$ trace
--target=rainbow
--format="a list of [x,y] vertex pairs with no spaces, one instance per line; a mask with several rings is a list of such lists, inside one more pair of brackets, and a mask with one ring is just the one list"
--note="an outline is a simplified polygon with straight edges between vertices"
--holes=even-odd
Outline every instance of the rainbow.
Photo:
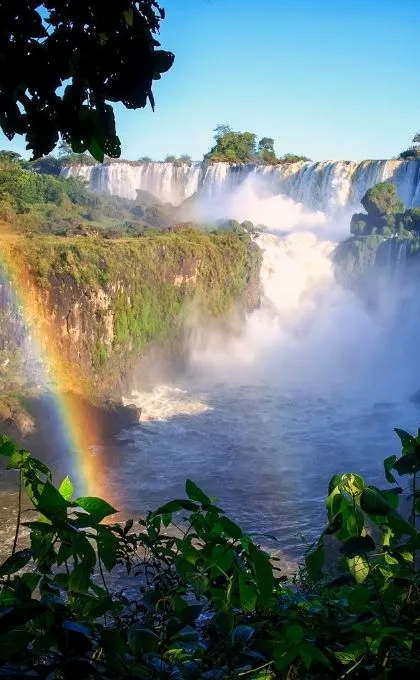
[[0,272],[3,271],[3,278],[10,288],[12,303],[19,314],[30,339],[31,350],[37,358],[45,379],[45,383],[51,386],[48,392],[48,401],[51,405],[51,413],[55,431],[52,446],[56,445],[55,439],[58,435],[60,452],[64,452],[70,476],[79,494],[103,496],[109,501],[109,491],[101,453],[93,453],[87,442],[94,440],[101,441],[100,425],[90,422],[80,403],[71,396],[72,392],[80,392],[85,383],[76,366],[70,364],[62,354],[57,338],[58,329],[45,314],[45,301],[42,303],[38,288],[34,281],[30,271],[16,247],[19,237],[3,231],[0,242]]

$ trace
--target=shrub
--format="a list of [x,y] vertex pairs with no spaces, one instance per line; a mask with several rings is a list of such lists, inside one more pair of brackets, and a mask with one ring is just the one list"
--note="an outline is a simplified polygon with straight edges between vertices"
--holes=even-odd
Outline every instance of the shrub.
[[[0,660],[2,677],[127,679],[135,677],[208,679],[267,678],[342,678],[352,675],[363,680],[371,678],[417,677],[420,671],[419,578],[416,556],[420,541],[415,521],[420,512],[416,478],[420,470],[420,437],[396,429],[402,445],[402,455],[388,457],[383,464],[389,488],[381,490],[354,473],[335,475],[330,482],[326,501],[327,526],[309,551],[299,575],[290,583],[279,572],[274,559],[219,508],[209,496],[189,479],[186,483],[186,498],[171,500],[135,524],[131,519],[121,525],[109,520],[117,511],[102,498],[75,497],[71,481],[66,477],[57,489],[47,466],[3,436],[0,441],[0,453],[19,476],[19,499],[27,492],[36,516],[22,515],[20,500],[15,538],[10,556],[0,567],[0,626],[2,637]],[[111,592],[105,575],[120,567],[133,571],[132,598]],[[396,476],[412,479],[408,518],[398,512],[402,490]],[[327,547],[334,537],[339,560],[328,568]],[[18,545],[22,524],[30,531],[26,547]]]
[[366,192],[361,201],[363,206],[367,212],[373,219],[380,218],[384,215],[389,215],[402,212],[404,211],[404,207],[398,195],[397,189],[395,185],[389,182],[385,182],[377,184]]

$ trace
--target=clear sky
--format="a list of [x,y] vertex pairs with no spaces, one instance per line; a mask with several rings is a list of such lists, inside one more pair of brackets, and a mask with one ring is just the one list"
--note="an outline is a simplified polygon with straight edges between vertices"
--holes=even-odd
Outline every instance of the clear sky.
[[[160,160],[167,154],[188,154],[199,160],[210,146],[215,125],[224,121],[237,130],[249,130],[260,136],[274,137],[278,155],[288,152],[304,154],[316,160],[335,159],[391,158],[408,146],[415,132],[420,130],[420,0],[160,0],[167,13],[160,35],[162,47],[176,53],[174,66],[154,87],[156,110],[129,111],[116,106],[117,127],[122,143],[123,158],[136,159],[144,154]],[[0,147],[23,151],[25,147],[22,138],[10,143],[0,134]]]

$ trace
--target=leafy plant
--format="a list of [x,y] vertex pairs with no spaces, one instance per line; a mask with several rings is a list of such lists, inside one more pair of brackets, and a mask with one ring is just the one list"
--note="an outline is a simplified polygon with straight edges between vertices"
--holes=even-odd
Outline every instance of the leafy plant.
[[172,66],[174,54],[157,49],[160,45],[154,37],[159,30],[160,22],[165,16],[164,11],[155,0],[115,0],[106,6],[99,0],[88,0],[84,2],[41,2],[17,0],[2,7],[2,62],[12,64],[14,69],[2,69],[0,77],[0,124],[5,135],[11,140],[16,133],[26,135],[27,146],[36,158],[50,153],[56,145],[60,134],[76,154],[87,151],[97,160],[102,162],[105,154],[112,157],[120,157],[120,142],[116,133],[113,109],[109,102],[120,102],[130,109],[144,108],[148,101],[155,107],[151,84]]
[[[19,477],[19,509],[12,553],[0,567],[0,673],[1,677],[38,678],[190,678],[194,679],[285,678],[391,678],[403,673],[412,678],[419,672],[419,584],[416,555],[420,542],[415,520],[419,513],[419,493],[416,485],[420,464],[420,438],[397,429],[403,447],[402,455],[385,459],[385,475],[392,487],[384,491],[369,485],[355,473],[336,476],[330,482],[327,500],[328,525],[309,553],[299,575],[290,583],[275,567],[275,561],[191,480],[186,481],[186,497],[170,501],[137,522],[113,523],[114,508],[100,498],[74,496],[73,486],[67,477],[57,489],[46,466],[3,436],[0,442],[0,453]],[[397,485],[396,475],[411,478],[409,516],[397,511],[403,490]],[[133,597],[118,592],[118,579],[123,568],[132,576]],[[29,496],[33,509],[27,517],[22,510],[22,492]],[[328,558],[328,542],[337,544],[339,560]],[[22,524],[30,530],[28,543],[23,545],[20,531]]]

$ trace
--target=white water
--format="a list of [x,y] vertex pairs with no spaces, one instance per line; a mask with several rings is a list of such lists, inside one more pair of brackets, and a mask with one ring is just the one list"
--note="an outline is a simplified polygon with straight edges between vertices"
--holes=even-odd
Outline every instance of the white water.
[[289,168],[231,168],[223,164],[177,168],[168,164],[149,164],[140,168],[125,164],[78,169],[97,190],[133,197],[137,189],[148,190],[160,198],[177,203],[200,187],[203,210],[215,217],[226,216],[267,224],[269,231],[256,237],[264,255],[262,271],[263,301],[261,308],[250,314],[243,332],[232,338],[197,327],[191,337],[189,372],[175,383],[157,384],[148,392],[141,388],[127,399],[144,408],[140,426],[122,434],[120,447],[108,454],[110,496],[120,498],[122,508],[135,515],[183,493],[183,482],[188,476],[201,485],[249,530],[277,534],[280,548],[294,555],[302,551],[301,534],[312,540],[324,521],[323,498],[331,474],[354,470],[366,475],[372,483],[382,483],[381,460],[399,449],[392,430],[396,425],[413,431],[419,423],[419,407],[407,399],[420,385],[420,363],[413,349],[420,345],[419,309],[404,278],[406,250],[389,242],[382,255],[386,264],[371,283],[381,292],[375,309],[368,308],[354,293],[341,287],[335,279],[331,256],[337,240],[349,229],[344,215],[351,205],[357,203],[367,187],[383,179],[394,179],[407,204],[419,203],[418,163],[385,162],[305,164]]
[[[261,308],[251,313],[241,334],[231,337],[196,327],[191,336],[189,372],[175,383],[159,384],[149,391],[141,390],[128,398],[144,408],[140,427],[122,435],[131,439],[118,456],[115,476],[110,475],[110,485],[123,499],[128,511],[150,508],[182,493],[184,480],[189,476],[220,500],[220,504],[249,530],[277,534],[280,548],[293,556],[302,551],[301,534],[312,540],[324,522],[323,500],[330,476],[336,472],[359,471],[373,483],[383,483],[382,458],[398,451],[398,442],[392,430],[396,426],[414,430],[420,418],[419,406],[409,401],[410,394],[420,387],[420,362],[412,352],[420,342],[419,308],[405,275],[406,247],[387,244],[381,256],[386,265],[378,268],[370,283],[380,292],[374,310],[335,280],[331,255],[344,227],[334,216],[315,211],[283,195],[273,194],[272,185],[249,175],[243,182],[229,184],[206,202],[218,216],[228,205],[232,217],[254,219],[268,224],[271,230],[256,237],[263,254],[262,272],[263,300]],[[225,172],[225,168],[214,166],[212,172]]]
[[281,192],[312,211],[317,210],[330,214],[340,212],[347,208],[357,206],[365,192],[376,183],[389,180],[396,184],[402,200],[408,206],[420,206],[420,161],[407,161],[388,160],[384,161],[326,161],[273,166],[232,166],[225,163],[218,163],[207,166],[202,163],[182,164],[160,163],[153,162],[137,165],[125,161],[93,166],[76,166],[62,169],[64,176],[78,176],[89,182],[92,189],[98,192],[135,199],[137,189],[149,191],[162,201],[177,205],[197,192],[214,200],[222,193],[229,193],[251,175],[255,179],[260,179],[276,193]]

